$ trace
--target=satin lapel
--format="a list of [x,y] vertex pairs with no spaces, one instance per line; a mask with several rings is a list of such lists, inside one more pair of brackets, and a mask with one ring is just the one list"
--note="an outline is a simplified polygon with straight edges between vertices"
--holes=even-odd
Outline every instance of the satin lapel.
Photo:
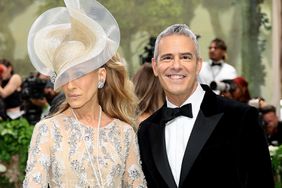
[[190,136],[186,149],[182,163],[182,165],[180,181],[179,187],[181,187],[183,183],[191,168],[199,154],[209,137],[215,128],[217,124],[221,117],[222,117],[223,113],[216,114],[208,117],[206,117],[202,111],[203,110],[200,110],[197,118]]
[[168,160],[166,151],[165,138],[165,126],[164,124],[162,125],[157,125],[153,126],[150,132],[150,137],[151,141],[150,142],[152,146],[152,149],[153,159],[155,163],[158,170],[162,177],[170,188],[175,188],[177,187],[172,173],[170,168]]

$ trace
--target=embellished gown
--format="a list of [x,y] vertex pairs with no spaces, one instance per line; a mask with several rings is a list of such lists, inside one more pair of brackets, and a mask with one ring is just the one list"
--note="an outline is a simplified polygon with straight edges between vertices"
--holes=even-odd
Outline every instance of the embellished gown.
[[24,188],[47,188],[49,183],[50,188],[95,188],[93,187],[118,188],[122,187],[129,188],[142,188],[147,187],[143,172],[141,168],[139,150],[135,132],[131,126],[117,119],[115,119],[104,127],[100,127],[99,142],[99,148],[97,148],[98,128],[86,126],[77,121],[72,117],[60,114],[53,117],[41,121],[35,126],[29,149],[29,154],[26,169],[26,176],[23,185]]

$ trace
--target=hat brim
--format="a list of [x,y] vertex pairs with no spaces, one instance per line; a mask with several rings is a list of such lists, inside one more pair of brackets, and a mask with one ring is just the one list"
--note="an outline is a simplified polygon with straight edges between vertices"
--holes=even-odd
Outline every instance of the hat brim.
[[[43,74],[53,76],[55,71],[57,76],[55,80],[54,89],[56,89],[70,81],[90,72],[100,67],[108,61],[116,52],[118,48],[120,39],[120,34],[118,26],[115,20],[105,7],[95,1],[90,2],[88,1],[82,0],[83,4],[79,5],[80,9],[73,7],[59,7],[48,10],[38,17],[31,27],[28,38],[28,53],[32,63],[37,70]],[[55,58],[57,49],[65,42],[69,40],[71,37],[70,41],[76,40],[82,42],[83,44],[87,43],[84,51],[76,57],[57,66],[58,63]],[[81,64],[87,68],[83,67],[84,73],[77,77],[78,74],[70,74],[66,76],[66,72],[72,72],[72,69],[82,68]],[[65,0],[66,4],[70,6],[69,2],[74,6],[71,0]],[[77,34],[82,33],[81,36],[72,37],[73,33]],[[75,21],[82,25],[75,26]],[[69,54],[73,54],[70,50]],[[86,34],[88,37],[84,38]],[[92,40],[95,41],[91,43]]]

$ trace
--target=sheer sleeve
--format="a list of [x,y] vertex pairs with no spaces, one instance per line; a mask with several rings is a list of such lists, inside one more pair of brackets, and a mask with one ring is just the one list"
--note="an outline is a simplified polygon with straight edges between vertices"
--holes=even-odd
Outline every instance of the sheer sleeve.
[[122,187],[131,188],[145,188],[147,187],[144,175],[142,170],[140,158],[139,149],[137,141],[136,135],[133,129],[129,129],[126,136],[126,140],[127,140],[126,144],[128,144],[126,147],[128,151],[127,154],[125,168],[125,173],[123,178],[124,180],[124,186]]
[[42,122],[37,123],[35,126],[30,144],[27,164],[26,169],[26,174],[25,179],[23,183],[23,187],[26,188],[47,188],[48,186],[48,174],[50,166],[50,132],[49,128],[46,123]]

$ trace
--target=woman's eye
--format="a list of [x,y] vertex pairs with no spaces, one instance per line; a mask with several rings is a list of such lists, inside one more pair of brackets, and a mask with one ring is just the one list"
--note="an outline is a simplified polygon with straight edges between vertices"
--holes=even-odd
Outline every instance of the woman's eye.
[[84,73],[82,72],[77,72],[74,74],[78,77],[80,77],[84,75]]

